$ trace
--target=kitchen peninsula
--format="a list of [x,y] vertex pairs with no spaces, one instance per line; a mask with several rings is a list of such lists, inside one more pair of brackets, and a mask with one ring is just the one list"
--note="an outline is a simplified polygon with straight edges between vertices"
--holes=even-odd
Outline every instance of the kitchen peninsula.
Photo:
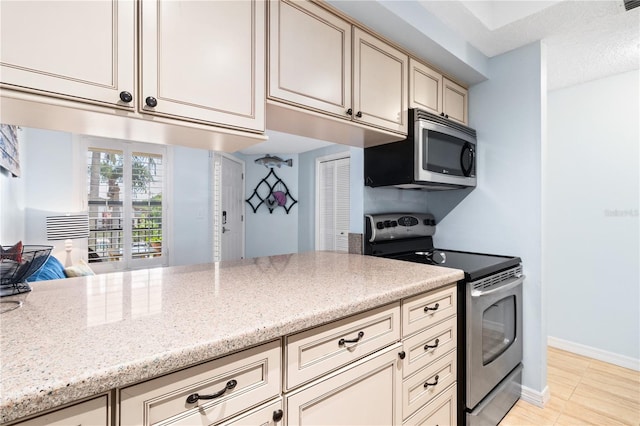
[[[326,325],[371,310],[396,309],[390,317],[399,322],[401,302],[416,296],[436,292],[462,278],[462,271],[358,255],[327,252],[303,253],[197,265],[150,269],[34,283],[32,292],[2,300],[23,300],[23,307],[1,314],[1,348],[0,422],[4,423],[97,395],[109,395],[109,405],[116,405],[115,389],[121,395],[120,389],[254,346],[272,341],[279,360],[282,337]],[[384,333],[367,331],[361,342],[345,344],[351,349]],[[385,345],[400,348],[400,330],[397,337]],[[455,289],[450,301],[455,315]],[[278,374],[278,396],[288,385],[280,386]],[[364,317],[361,327],[374,322]]]

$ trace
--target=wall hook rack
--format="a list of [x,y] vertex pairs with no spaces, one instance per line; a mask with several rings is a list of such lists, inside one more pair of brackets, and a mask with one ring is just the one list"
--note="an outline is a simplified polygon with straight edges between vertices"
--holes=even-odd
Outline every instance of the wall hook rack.
[[[272,215],[274,209],[279,206],[283,207],[288,214],[297,201],[293,196],[284,182],[276,174],[272,168],[269,173],[260,181],[249,198],[245,200],[251,207],[255,214],[262,203],[266,205]],[[259,194],[267,194],[264,197]]]

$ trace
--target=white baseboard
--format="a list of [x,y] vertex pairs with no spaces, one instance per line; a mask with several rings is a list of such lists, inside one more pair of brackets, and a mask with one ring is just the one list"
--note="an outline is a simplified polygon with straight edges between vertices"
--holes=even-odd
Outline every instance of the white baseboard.
[[548,386],[546,386],[541,393],[525,386],[521,386],[521,398],[522,400],[538,407],[543,408],[550,399],[550,391]]
[[606,351],[585,345],[573,342],[550,336],[548,336],[548,346],[549,346],[595,359],[622,367],[637,371],[640,371],[640,359],[638,359]]

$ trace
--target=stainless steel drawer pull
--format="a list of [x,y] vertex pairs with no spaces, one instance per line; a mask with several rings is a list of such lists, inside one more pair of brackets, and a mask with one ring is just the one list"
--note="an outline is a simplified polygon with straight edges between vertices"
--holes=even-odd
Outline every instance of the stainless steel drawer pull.
[[362,331],[361,330],[358,334],[358,337],[354,339],[347,340],[343,338],[339,340],[338,344],[339,346],[343,346],[347,343],[356,343],[360,341],[364,336],[364,332]]
[[426,382],[424,384],[424,388],[428,388],[430,386],[436,386],[438,384],[439,376],[437,375],[433,378],[436,380],[432,383]]
[[426,306],[424,309],[424,311],[425,313],[431,310],[435,311],[438,310],[439,306],[439,303],[436,303],[433,308]]
[[199,400],[205,400],[214,399],[219,397],[225,394],[227,390],[233,390],[237,385],[237,380],[230,380],[221,391],[215,393],[210,395],[200,395],[197,393],[192,394],[188,396],[186,402],[191,405]]
[[436,339],[434,343],[436,344],[432,345],[427,344],[424,346],[424,350],[432,349],[433,348],[437,348],[439,343],[439,339]]

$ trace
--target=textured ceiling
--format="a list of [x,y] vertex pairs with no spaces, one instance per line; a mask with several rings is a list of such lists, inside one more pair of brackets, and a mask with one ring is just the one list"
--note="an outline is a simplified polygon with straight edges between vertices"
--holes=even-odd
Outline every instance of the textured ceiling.
[[[489,58],[538,40],[543,40],[547,47],[548,90],[552,90],[618,73],[640,68],[640,8],[626,12],[622,0],[594,1],[529,2],[511,1],[502,2],[436,1],[419,0],[422,6]],[[517,8],[528,13],[517,14]]]

